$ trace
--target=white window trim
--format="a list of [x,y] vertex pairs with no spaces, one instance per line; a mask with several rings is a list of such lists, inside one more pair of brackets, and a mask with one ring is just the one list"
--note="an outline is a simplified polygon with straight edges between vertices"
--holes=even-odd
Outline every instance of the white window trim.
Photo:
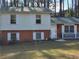
[[[42,40],[46,39],[44,37],[44,32],[40,32],[41,34],[41,40]],[[36,37],[36,32],[33,32],[33,40],[37,40]]]
[[[42,20],[41,19],[42,19],[42,15],[38,14],[35,14],[37,15],[35,16],[40,15],[40,18],[34,17],[36,18],[35,23],[38,25],[42,24]],[[40,24],[36,23],[37,19],[40,19],[41,22]]]
[[15,19],[16,23],[15,24],[11,24],[11,14],[10,17],[10,23],[9,21],[10,25],[16,25],[17,23],[17,14],[16,16],[15,14],[16,18],[15,17],[16,21]]
[[36,40],[36,32],[33,32],[33,40]]
[[[74,26],[74,30],[75,38],[77,38],[76,33],[77,35],[77,25],[73,24],[67,26],[72,26],[73,25]],[[68,34],[64,32],[64,27],[67,25],[62,25],[62,39],[63,37],[64,39],[63,34]],[[72,34],[74,33],[70,32],[68,32]]]
[[11,32],[8,32],[7,35],[7,40],[10,41],[11,41]]
[[44,40],[44,32],[41,32],[41,40]]
[[16,32],[16,36],[18,41],[20,40],[20,36],[19,32]]
[[[8,32],[7,35],[7,40],[10,41],[11,41],[11,33],[13,32]],[[20,40],[20,36],[19,32],[16,32],[16,37],[17,39],[15,40],[19,41]]]
[[[72,33],[70,34],[75,33],[75,25],[64,25],[64,33]],[[70,32],[70,26],[74,26],[74,32]],[[69,29],[69,32],[65,32],[65,26],[68,26],[69,27],[68,31]]]

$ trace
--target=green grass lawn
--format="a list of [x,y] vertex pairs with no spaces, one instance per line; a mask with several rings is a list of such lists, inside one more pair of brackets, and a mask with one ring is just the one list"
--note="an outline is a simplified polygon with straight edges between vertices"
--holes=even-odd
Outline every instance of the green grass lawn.
[[5,46],[0,48],[0,59],[79,59],[79,41],[78,40],[75,40],[71,41],[66,41],[62,42],[58,41],[60,42],[56,41],[47,41],[33,42],[28,42],[27,44],[27,42],[23,44],[19,44],[15,45]]

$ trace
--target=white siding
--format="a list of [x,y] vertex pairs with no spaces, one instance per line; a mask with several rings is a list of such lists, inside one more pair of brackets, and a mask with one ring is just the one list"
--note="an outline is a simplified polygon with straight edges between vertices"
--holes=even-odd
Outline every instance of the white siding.
[[53,39],[57,38],[57,27],[54,23],[51,28],[51,36],[50,34],[51,39]]
[[48,14],[42,14],[41,16],[42,24],[36,24],[36,14],[18,14],[16,17],[16,24],[10,24],[10,15],[9,14],[5,15],[7,14],[3,15],[2,15],[0,20],[1,22],[1,26],[0,27],[1,29],[0,30],[49,30],[50,28],[50,15]]

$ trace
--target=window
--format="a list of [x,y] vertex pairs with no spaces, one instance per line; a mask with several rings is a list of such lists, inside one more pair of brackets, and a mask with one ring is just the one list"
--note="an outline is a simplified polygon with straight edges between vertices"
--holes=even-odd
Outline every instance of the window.
[[36,32],[36,38],[37,40],[41,39],[41,32]]
[[69,32],[69,26],[65,26],[65,32]]
[[41,16],[40,15],[36,15],[36,24],[41,24]]
[[11,24],[16,24],[16,15],[11,15]]
[[16,41],[16,33],[11,33],[11,41]]
[[74,32],[74,26],[70,26],[70,32]]
[[74,32],[74,26],[65,26],[65,31],[63,31],[67,33],[68,32]]

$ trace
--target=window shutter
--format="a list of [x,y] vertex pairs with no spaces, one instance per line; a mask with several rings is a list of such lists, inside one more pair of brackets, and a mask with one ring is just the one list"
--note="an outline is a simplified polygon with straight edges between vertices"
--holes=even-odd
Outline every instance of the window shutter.
[[44,40],[44,32],[41,32],[41,39]]
[[11,33],[8,33],[7,36],[7,40],[10,41],[11,39]]
[[18,33],[16,33],[16,38],[19,42],[20,38],[20,34]]
[[33,40],[36,40],[36,32],[33,32]]

